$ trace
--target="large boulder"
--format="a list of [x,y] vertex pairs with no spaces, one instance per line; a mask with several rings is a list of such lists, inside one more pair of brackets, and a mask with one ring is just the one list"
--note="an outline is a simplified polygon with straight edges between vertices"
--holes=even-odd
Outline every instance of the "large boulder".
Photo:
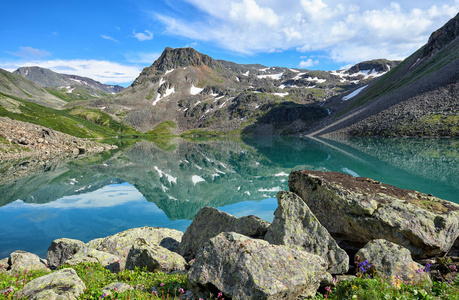
[[26,284],[23,289],[15,294],[16,298],[24,298],[33,300],[44,299],[68,299],[66,300],[78,299],[80,295],[84,293],[86,286],[78,276],[75,270],[67,268],[52,273],[35,279]]
[[63,264],[73,266],[77,265],[81,263],[97,263],[108,269],[115,272],[120,270],[120,258],[117,256],[107,252],[101,251],[91,248],[87,247],[83,247],[75,254],[69,259],[63,262]]
[[433,196],[380,183],[368,178],[356,177],[335,172],[325,172],[304,170],[292,172],[289,177],[289,190],[299,195],[305,202],[321,223],[337,241],[341,248],[351,251],[356,251],[371,240],[383,238],[409,249],[414,257],[418,258],[443,255],[449,251],[459,234],[459,205],[454,203],[439,199]]
[[332,274],[345,274],[349,268],[349,257],[345,251],[338,246],[336,242],[325,228],[320,223],[302,199],[294,193],[281,191],[277,195],[278,206],[274,213],[275,217],[272,223],[268,228],[265,240],[273,244],[280,245],[284,245],[297,248],[313,254],[319,255],[327,260],[329,265],[328,271]]
[[328,274],[326,271],[328,264],[322,257],[285,246],[273,245],[263,240],[254,239],[232,232],[224,232],[211,239],[197,254],[196,258],[189,271],[187,277],[190,288],[194,290],[196,295],[204,295],[208,297],[210,292],[216,296],[218,292],[222,292],[224,298],[241,299],[295,299],[300,296],[305,297],[312,297],[316,292],[322,279]]
[[178,248],[178,253],[185,257],[188,261],[194,258],[199,249],[210,239],[222,232],[234,232],[254,238],[263,238],[267,231],[269,223],[255,216],[247,216],[238,218],[215,208],[207,207],[203,207],[196,215],[183,236],[182,241]]
[[134,243],[130,250],[126,260],[126,269],[134,270],[136,266],[142,269],[146,268],[149,272],[158,271],[169,273],[175,271],[183,271],[187,265],[185,259],[178,254],[158,245],[149,245],[143,238],[139,238]]
[[91,248],[113,254],[117,256],[121,259],[121,267],[124,268],[124,264],[130,250],[135,241],[139,238],[143,238],[149,245],[158,245],[166,248],[171,251],[176,251],[177,247],[182,239],[183,232],[174,229],[150,227],[142,227],[140,228],[133,228],[105,238],[101,238],[90,241],[86,245]]
[[48,249],[47,253],[47,257],[48,263],[51,268],[57,268],[65,261],[71,258],[81,249],[85,247],[85,243],[81,241],[75,239],[61,238],[62,239],[57,239],[53,241]]
[[359,274],[365,276],[367,271],[370,272],[376,270],[380,275],[384,275],[390,278],[393,283],[398,284],[402,282],[408,282],[411,284],[416,284],[420,281],[425,282],[431,282],[429,275],[424,271],[427,271],[425,267],[413,261],[409,250],[401,246],[382,239],[373,240],[366,244],[364,248],[360,249],[355,256],[355,261],[359,263]]
[[11,253],[9,258],[8,263],[7,271],[11,274],[16,274],[21,273],[27,270],[29,271],[34,270],[39,270],[50,271],[47,265],[46,260],[42,259],[35,254],[19,250],[18,250]]

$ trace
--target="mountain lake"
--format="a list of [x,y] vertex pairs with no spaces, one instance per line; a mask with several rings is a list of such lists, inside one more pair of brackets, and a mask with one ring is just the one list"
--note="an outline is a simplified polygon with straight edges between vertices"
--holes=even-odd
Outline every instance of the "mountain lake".
[[146,226],[166,227],[185,231],[198,211],[205,206],[212,206],[236,216],[254,215],[271,222],[277,205],[276,195],[279,190],[288,190],[288,175],[293,170],[307,169],[339,172],[366,177],[402,188],[417,190],[447,200],[459,203],[459,139],[423,139],[419,138],[403,139],[357,138],[337,140],[321,139],[267,137],[257,138],[203,140],[163,139],[129,141],[120,142],[120,149],[72,161],[66,164],[45,166],[44,172],[31,175],[14,182],[0,183],[0,258],[5,257],[17,249],[35,253],[44,258],[48,247],[54,239],[65,237],[86,241],[110,235],[130,228]]

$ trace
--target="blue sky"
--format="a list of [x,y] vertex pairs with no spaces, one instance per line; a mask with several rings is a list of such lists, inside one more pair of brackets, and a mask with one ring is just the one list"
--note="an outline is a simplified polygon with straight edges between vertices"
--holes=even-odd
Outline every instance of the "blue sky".
[[62,73],[82,75],[106,83],[128,86],[135,79],[143,68],[151,65],[166,47],[191,47],[216,59],[223,59],[239,63],[259,63],[268,66],[278,66],[319,70],[333,70],[343,68],[364,60],[380,58],[403,59],[426,43],[431,33],[457,14],[459,10],[459,0],[387,1],[359,0],[218,0],[170,0],[54,1],[19,0],[2,3],[2,16],[0,20],[0,68],[12,71],[21,66],[37,65]]

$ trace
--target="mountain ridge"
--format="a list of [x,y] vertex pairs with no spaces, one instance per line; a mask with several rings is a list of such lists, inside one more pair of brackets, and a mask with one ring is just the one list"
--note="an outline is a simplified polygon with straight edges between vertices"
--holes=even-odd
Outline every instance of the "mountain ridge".
[[[354,88],[383,74],[388,68],[399,63],[385,60],[365,62],[373,68],[364,72],[360,69],[351,73],[347,70],[333,71],[314,71],[281,67],[267,67],[257,64],[242,65],[222,60],[216,60],[191,48],[166,48],[159,58],[149,67],[144,68],[132,85],[113,97],[110,101],[98,100],[88,102],[87,106],[101,109],[142,132],[154,132],[166,122],[170,125],[170,134],[198,134],[261,134],[265,135],[294,134],[307,130],[315,120],[327,115],[327,109],[320,106],[322,102],[331,96],[341,94]],[[310,121],[299,117],[291,125],[281,121],[266,127],[268,120],[273,120],[273,116],[280,116],[278,121],[290,119],[294,116],[311,115]],[[263,117],[270,112],[270,116]]]
[[442,27],[433,33],[426,44],[390,71],[376,80],[368,84],[365,88],[349,99],[339,98],[330,99],[326,105],[334,110],[334,114],[325,120],[314,129],[309,132],[310,136],[324,135],[329,136],[420,136],[459,136],[459,130],[459,91],[459,13]]
[[123,90],[123,87],[116,85],[109,85],[103,84],[93,79],[81,76],[58,73],[48,69],[35,66],[29,67],[22,67],[12,72],[32,81],[41,86],[48,89],[48,91],[67,101],[76,100],[83,100],[87,97],[92,98],[98,98],[117,93]]

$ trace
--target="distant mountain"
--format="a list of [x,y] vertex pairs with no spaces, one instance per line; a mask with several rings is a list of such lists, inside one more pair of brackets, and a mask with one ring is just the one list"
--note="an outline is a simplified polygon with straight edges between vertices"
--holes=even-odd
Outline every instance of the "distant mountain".
[[33,66],[35,67],[22,67],[13,72],[42,86],[53,90],[57,96],[68,101],[73,100],[80,100],[98,98],[117,93],[123,90],[123,87],[116,85],[106,85],[92,79],[75,75],[60,74],[48,69]]
[[50,93],[41,86],[21,76],[14,74],[0,68],[0,108],[15,110],[18,105],[17,98],[22,99],[45,106],[55,108],[62,108],[66,103],[66,102]]
[[145,68],[131,86],[116,95],[111,100],[100,99],[88,102],[88,106],[101,109],[143,132],[198,135],[203,134],[218,134],[222,133],[268,135],[275,134],[293,134],[306,131],[318,120],[328,115],[328,110],[322,106],[323,101],[333,96],[345,93],[383,74],[386,66],[393,67],[397,62],[382,61],[373,63],[371,69],[365,71],[362,66],[357,72],[351,73],[347,70],[333,72],[325,71],[310,71],[293,68],[271,67],[256,64],[244,65],[221,60],[216,60],[191,48],[166,48],[160,57],[149,67]]
[[383,76],[352,92],[343,97],[339,96],[332,98],[324,104],[332,113],[328,118],[324,119],[319,127],[311,131],[310,135],[387,136],[459,136],[459,13],[429,37],[428,43]]

